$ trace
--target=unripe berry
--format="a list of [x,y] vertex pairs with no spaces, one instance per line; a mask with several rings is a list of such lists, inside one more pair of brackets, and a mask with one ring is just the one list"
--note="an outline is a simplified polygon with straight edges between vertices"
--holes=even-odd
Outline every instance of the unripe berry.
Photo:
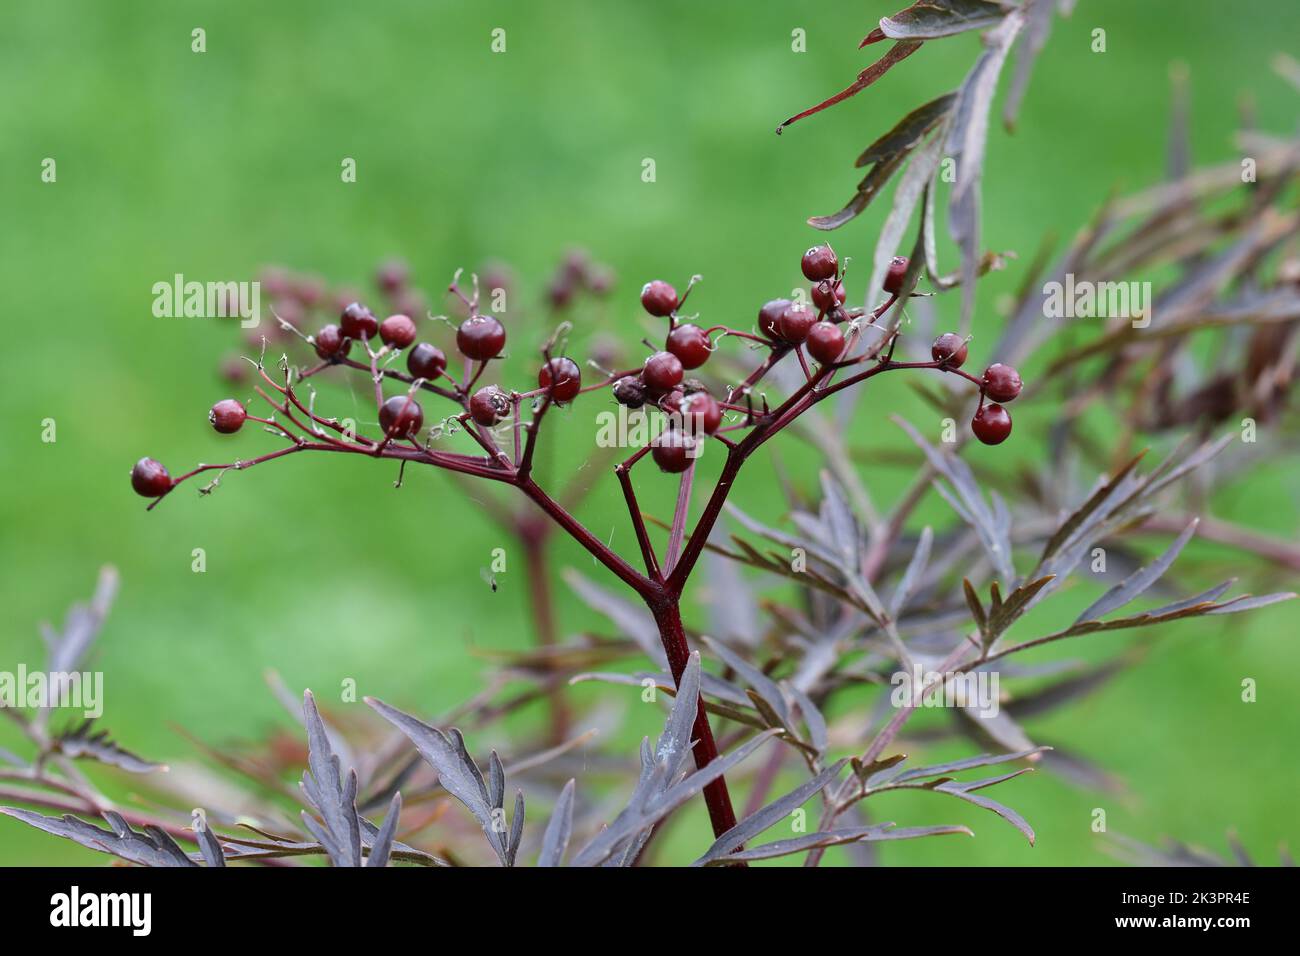
[[644,405],[646,398],[645,387],[639,377],[633,376],[626,376],[616,381],[612,387],[612,394],[617,402],[631,409],[637,409]]
[[711,343],[702,329],[692,324],[681,324],[674,328],[668,335],[666,344],[667,350],[677,357],[685,369],[695,369],[705,364],[711,353]]
[[655,441],[652,450],[653,459],[662,471],[669,473],[680,473],[686,471],[694,461],[695,441],[680,430],[669,430],[661,434]]
[[313,337],[313,345],[317,354],[323,359],[341,358],[346,356],[351,348],[351,340],[345,336],[339,326],[334,324],[328,324],[320,329]]
[[484,361],[497,357],[504,347],[506,339],[505,329],[495,317],[483,315],[476,315],[464,320],[457,332],[457,346],[463,355],[473,360]]
[[420,405],[412,398],[407,395],[399,395],[389,398],[381,407],[379,413],[380,425],[387,436],[398,438],[413,437],[421,429],[423,422],[423,414]]
[[476,391],[470,401],[470,413],[473,420],[481,426],[490,427],[505,419],[510,414],[510,400],[504,391],[496,385],[488,385]]
[[579,366],[571,359],[564,356],[551,359],[540,368],[538,375],[538,383],[540,388],[547,390],[555,402],[568,402],[577,396],[581,388],[581,374]]
[[412,376],[432,381],[442,375],[446,367],[446,357],[440,348],[428,343],[419,343],[407,354],[407,368]]
[[131,480],[132,486],[136,493],[144,497],[153,498],[158,497],[167,492],[172,486],[172,480],[166,468],[156,460],[147,457],[139,460],[134,466],[131,473]]
[[987,445],[997,445],[1004,441],[1012,431],[1012,421],[1008,412],[1000,404],[990,403],[982,406],[976,413],[971,423],[972,431],[981,442]]
[[681,383],[684,373],[682,362],[670,352],[658,352],[648,358],[643,367],[642,378],[646,386],[653,392],[666,393]]
[[814,324],[809,331],[805,343],[808,352],[818,363],[829,364],[838,360],[843,352],[845,345],[845,337],[838,326],[828,321],[821,321]]
[[811,296],[814,306],[821,312],[826,312],[843,303],[846,299],[846,292],[841,281],[824,280],[812,285]]
[[968,356],[968,349],[966,341],[956,333],[948,332],[940,335],[933,342],[931,352],[933,360],[937,362],[944,362],[949,368],[960,368]]
[[693,434],[702,433],[706,435],[713,435],[720,425],[722,418],[722,409],[716,400],[706,391],[698,391],[684,397],[678,404],[679,411],[686,423],[687,430]]
[[902,292],[902,286],[910,262],[907,257],[896,256],[892,258],[882,283],[883,290],[890,295],[897,296]]
[[248,416],[245,409],[241,403],[233,399],[227,399],[217,402],[209,411],[209,421],[217,432],[223,434],[229,434],[239,431]]
[[394,314],[384,319],[379,328],[379,333],[384,344],[396,349],[405,349],[417,338],[417,330],[414,321],[405,314]]
[[778,322],[777,330],[781,339],[793,345],[800,344],[806,339],[810,329],[818,319],[814,313],[799,305],[791,305],[782,314]]
[[986,370],[984,376],[984,384],[985,394],[995,402],[1005,403],[1014,400],[1021,391],[1022,383],[1019,373],[1012,367],[1000,363],[989,366]]
[[673,313],[678,306],[679,302],[677,293],[673,286],[661,280],[653,280],[645,285],[642,289],[640,299],[643,306],[650,315],[658,317],[664,317]]
[[763,334],[772,339],[779,339],[778,324],[782,314],[793,304],[787,299],[775,299],[764,304],[761,308],[758,315],[758,327]]
[[802,271],[806,278],[814,282],[830,279],[836,274],[838,267],[838,261],[835,253],[828,244],[823,244],[808,249],[803,255],[801,262]]
[[340,326],[344,335],[353,339],[373,339],[378,332],[379,324],[377,318],[364,306],[356,302],[352,302],[342,310]]

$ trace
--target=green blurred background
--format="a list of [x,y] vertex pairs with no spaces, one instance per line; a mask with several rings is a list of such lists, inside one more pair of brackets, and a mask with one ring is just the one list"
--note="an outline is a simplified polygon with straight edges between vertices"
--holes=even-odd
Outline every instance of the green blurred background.
[[[288,722],[262,682],[267,667],[324,695],[349,676],[367,693],[420,713],[440,713],[481,686],[482,650],[528,646],[523,574],[515,563],[493,595],[479,576],[493,548],[512,545],[439,473],[411,472],[399,491],[388,463],[306,456],[228,478],[210,499],[184,489],[148,515],[125,477],[134,459],[150,453],[176,471],[273,447],[270,435],[214,436],[204,416],[229,391],[215,369],[238,337],[222,322],[153,319],[151,286],[180,272],[193,279],[249,278],[269,261],[363,287],[379,259],[406,257],[420,286],[436,290],[456,268],[500,258],[520,276],[506,379],[531,376],[529,348],[543,338],[545,280],[570,246],[587,247],[620,278],[608,307],[579,309],[579,324],[613,331],[630,346],[645,333],[635,294],[646,278],[705,276],[692,301],[708,320],[746,326],[759,303],[796,285],[798,255],[815,237],[805,217],[837,210],[857,182],[852,157],[911,107],[955,86],[979,49],[973,35],[929,45],[862,96],[774,137],[776,122],[843,87],[870,59],[856,43],[896,3],[613,3],[70,2],[7,2],[0,16],[0,267],[13,337],[4,379],[0,537],[5,612],[0,667],[41,666],[38,624],[89,593],[101,563],[117,564],[124,584],[94,662],[107,673],[105,726],[135,751],[163,761],[193,755],[175,725],[215,742],[258,735]],[[1297,834],[1296,611],[1285,605],[1255,615],[1176,624],[1140,666],[1070,711],[1029,725],[1125,778],[1129,796],[1105,799],[1036,773],[1001,791],[1039,830],[1036,848],[991,815],[927,795],[893,798],[875,811],[901,823],[967,822],[978,837],[890,845],[889,863],[1104,864],[1088,813],[1107,806],[1111,828],[1149,841],[1165,833],[1220,849],[1229,826],[1265,861]],[[1170,62],[1190,67],[1195,161],[1229,160],[1238,95],[1253,92],[1262,129],[1292,130],[1298,99],[1267,67],[1271,54],[1300,36],[1300,8],[1293,3],[1202,0],[1082,0],[1071,20],[1058,20],[1030,85],[1017,134],[992,129],[985,182],[985,246],[1030,254],[1048,230],[1068,238],[1110,190],[1150,185],[1163,173]],[[1297,528],[1294,458],[1223,489],[1212,504],[1219,516],[1283,534]],[[0,864],[104,860],[0,818]],[[1040,462],[1051,409],[1024,409],[1009,445],[969,452],[997,469]],[[1017,264],[982,283],[971,363],[985,361],[999,322],[991,305],[1020,280]],[[604,480],[582,517],[626,548],[633,543],[613,482]],[[593,425],[574,412],[546,467],[562,475],[587,460]],[[1257,591],[1288,582],[1236,555],[1202,548],[1198,555]],[[842,253],[868,261],[885,204],[832,237]],[[759,463],[736,501],[774,522],[782,508]],[[904,383],[882,381],[865,408],[925,414]],[[882,412],[856,422],[853,443],[876,448],[900,444]],[[365,415],[363,386],[325,388],[332,413]],[[866,474],[877,501],[892,501],[907,474],[887,465]],[[565,591],[559,606],[566,633],[604,623]],[[666,515],[674,484],[645,475],[644,506]],[[628,706],[627,742],[654,731],[658,714]],[[562,541],[554,560],[605,581],[586,556]],[[1084,658],[1116,650],[1126,638],[1105,636],[1067,650]],[[811,478],[813,463],[791,448],[785,461],[797,477]],[[621,691],[587,685],[571,692],[578,705]],[[1241,677],[1260,680],[1259,703],[1240,703]],[[43,158],[57,159],[57,184],[40,182]],[[357,183],[340,182],[342,158],[356,158]],[[1107,30],[1108,52],[1089,51],[1093,28]],[[207,549],[207,573],[191,572],[193,548]],[[506,29],[507,53],[490,52],[494,27]],[[807,53],[791,52],[792,29],[807,30]],[[57,420],[57,443],[39,440],[44,418]],[[190,52],[193,28],[206,29],[207,52]],[[680,845],[706,827],[696,807]],[[657,182],[640,179],[645,157],[656,160]],[[931,501],[916,520],[948,519]],[[23,750],[6,722],[0,746]]]

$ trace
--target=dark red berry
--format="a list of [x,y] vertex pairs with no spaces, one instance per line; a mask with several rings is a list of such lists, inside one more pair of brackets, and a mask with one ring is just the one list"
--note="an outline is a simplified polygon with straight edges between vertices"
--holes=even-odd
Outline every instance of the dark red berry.
[[612,394],[616,401],[629,408],[636,409],[644,405],[646,398],[645,386],[638,376],[626,376],[616,381],[612,388]]
[[782,314],[793,304],[787,299],[776,299],[765,303],[761,308],[758,315],[758,327],[763,334],[772,339],[779,339],[778,324]]
[[990,403],[982,406],[976,413],[971,423],[972,431],[981,442],[987,445],[997,445],[1004,441],[1012,431],[1012,421],[1008,412],[1000,404]]
[[846,292],[841,281],[824,280],[812,285],[811,296],[814,306],[821,312],[826,312],[843,303],[846,299]]
[[510,400],[504,391],[496,385],[488,385],[475,392],[470,401],[470,414],[474,421],[482,426],[491,427],[508,417],[510,410]]
[[659,317],[664,317],[673,313],[678,306],[679,301],[677,293],[673,286],[661,280],[655,280],[646,284],[642,289],[640,298],[643,306],[649,314]]
[[351,347],[351,340],[346,337],[338,325],[328,324],[320,329],[313,338],[313,344],[317,354],[324,359],[340,358],[346,356]]
[[406,264],[398,260],[392,260],[380,266],[376,274],[376,283],[385,293],[392,295],[406,287],[409,277],[409,270]]
[[147,457],[139,460],[134,466],[131,473],[131,480],[132,486],[136,493],[144,497],[155,498],[167,492],[172,486],[172,480],[166,468],[156,460]]
[[689,433],[711,435],[717,431],[722,419],[722,409],[716,400],[706,391],[698,391],[684,397],[678,404],[681,416],[687,420],[686,429]]
[[680,388],[674,388],[667,392],[659,395],[656,403],[658,407],[667,413],[671,414],[680,412],[680,404],[684,399],[686,393]]
[[845,339],[841,329],[830,321],[821,321],[814,324],[809,331],[805,343],[808,352],[818,363],[827,364],[837,361],[844,351]]
[[379,413],[379,422],[386,435],[397,438],[413,437],[423,425],[423,414],[420,405],[412,398],[406,395],[399,395],[389,398],[381,407]]
[[506,334],[503,326],[495,317],[483,315],[475,315],[465,320],[457,331],[457,346],[463,355],[473,360],[484,361],[497,357],[505,346]]
[[908,257],[892,257],[882,284],[883,290],[890,295],[897,296],[902,292],[902,286],[909,264]]
[[429,343],[419,343],[407,354],[407,368],[412,376],[430,381],[439,377],[444,371],[446,367],[446,358],[442,350]]
[[395,314],[384,319],[379,328],[379,333],[384,344],[396,349],[404,349],[414,342],[417,336],[417,330],[414,321],[405,314]]
[[984,382],[985,394],[995,402],[1005,403],[1014,400],[1021,391],[1022,383],[1019,373],[1012,367],[1000,363],[989,366],[986,370],[984,376]]
[[241,403],[233,399],[227,399],[217,402],[209,411],[209,421],[217,432],[223,434],[229,434],[239,431],[248,416],[245,409]]
[[568,402],[577,396],[581,388],[581,374],[579,366],[571,359],[564,356],[551,359],[540,368],[538,375],[538,383],[540,388],[547,390],[555,402]]
[[653,458],[662,471],[669,473],[680,473],[686,471],[694,461],[696,441],[679,430],[674,429],[663,432],[655,441],[652,450]]
[[801,268],[806,278],[814,282],[830,279],[836,274],[838,267],[838,261],[835,253],[827,243],[808,249],[804,254],[801,261]]
[[666,393],[681,383],[684,376],[683,364],[676,356],[669,352],[658,352],[647,359],[643,367],[642,378],[646,386],[653,392]]
[[792,304],[782,314],[778,322],[777,330],[781,339],[791,344],[798,345],[804,341],[817,318],[813,312],[801,306]]
[[344,335],[353,339],[372,339],[378,334],[379,322],[370,310],[355,301],[344,308],[341,315],[340,326]]
[[685,369],[695,369],[705,364],[711,353],[711,343],[702,329],[692,324],[682,324],[673,329],[668,335],[666,344],[667,350],[677,357]]
[[933,360],[937,362],[944,362],[948,367],[959,368],[966,360],[968,353],[968,349],[966,341],[956,333],[949,332],[940,335],[934,340],[931,351]]

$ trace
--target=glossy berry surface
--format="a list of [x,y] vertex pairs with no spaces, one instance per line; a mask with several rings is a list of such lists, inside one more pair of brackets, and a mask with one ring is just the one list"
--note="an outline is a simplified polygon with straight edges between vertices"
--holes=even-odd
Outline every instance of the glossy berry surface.
[[806,278],[814,282],[830,279],[836,274],[838,267],[838,261],[836,255],[829,245],[824,244],[808,249],[803,255],[801,262],[801,269]]
[[507,417],[510,412],[510,401],[505,392],[498,386],[488,385],[475,392],[470,401],[470,414],[475,422],[486,427],[494,426]]
[[892,258],[882,283],[883,290],[890,295],[896,296],[900,294],[909,264],[908,257],[897,256]]
[[548,390],[555,402],[568,402],[577,396],[581,388],[581,372],[576,362],[566,357],[551,358],[538,372],[538,384],[541,389]]
[[687,433],[711,435],[716,432],[722,422],[722,410],[717,401],[705,391],[699,391],[684,396],[678,404],[679,411],[683,418],[687,419],[686,426]]
[[407,367],[410,374],[415,377],[431,381],[439,377],[444,371],[446,367],[446,357],[440,348],[428,343],[420,343],[407,354]]
[[788,343],[796,345],[800,344],[805,340],[817,317],[813,312],[801,306],[791,305],[782,314],[778,322],[777,330],[780,338]]
[[971,423],[972,431],[981,442],[987,445],[998,445],[1010,435],[1012,428],[1012,421],[1008,412],[1000,404],[990,403],[982,406],[976,413]]
[[379,333],[384,344],[396,349],[404,349],[413,343],[417,336],[417,331],[414,321],[404,314],[395,314],[384,319],[379,328]]
[[485,361],[497,357],[504,347],[506,339],[505,329],[495,317],[483,315],[476,315],[464,320],[457,332],[457,347],[465,357],[478,361]]
[[156,460],[147,457],[139,460],[134,466],[131,473],[131,480],[132,486],[136,493],[144,497],[157,497],[167,492],[172,487],[172,480],[166,468]]
[[423,413],[419,404],[407,395],[398,395],[390,398],[380,407],[379,418],[380,424],[385,434],[391,437],[402,438],[413,437],[423,425]]
[[217,402],[209,411],[209,421],[217,432],[223,434],[230,434],[238,431],[244,423],[247,417],[246,410],[241,403],[233,399],[228,399]]
[[377,335],[379,328],[379,323],[376,317],[363,305],[353,301],[343,309],[340,322],[340,326],[344,335],[353,339],[372,339]]
[[809,331],[805,343],[808,352],[818,363],[827,364],[837,361],[844,350],[845,340],[842,330],[830,321],[822,321],[814,324]]
[[1022,382],[1018,372],[1012,367],[1000,363],[989,366],[986,370],[984,376],[984,382],[985,394],[995,402],[1005,403],[1014,400],[1020,392],[1022,387]]
[[677,293],[672,285],[661,280],[655,280],[646,284],[641,291],[640,300],[644,308],[650,315],[658,317],[666,317],[677,309],[679,302]]
[[351,347],[351,342],[344,335],[338,325],[328,324],[320,329],[313,338],[313,345],[318,356],[324,359],[339,358],[346,356]]
[[774,299],[764,304],[761,308],[758,315],[758,327],[765,336],[772,339],[779,339],[778,324],[782,314],[793,304],[789,299]]
[[711,343],[702,329],[695,325],[687,323],[678,326],[667,336],[666,349],[678,358],[684,369],[695,369],[705,364],[711,355]]
[[684,374],[682,362],[670,352],[658,352],[646,360],[642,373],[643,382],[652,392],[665,393],[671,390],[682,382]]
[[665,432],[656,440],[652,449],[652,457],[662,471],[675,474],[686,471],[694,461],[695,442],[679,430],[670,430]]
[[966,341],[956,333],[948,332],[940,335],[933,342],[931,352],[933,360],[937,362],[944,362],[948,367],[959,368],[965,362],[968,355],[968,349]]
[[613,396],[618,403],[632,409],[637,409],[644,405],[646,398],[645,386],[639,378],[634,376],[625,376],[614,383],[612,390]]
[[824,280],[812,285],[811,296],[814,305],[821,313],[832,309],[846,301],[846,292],[842,282],[829,280]]

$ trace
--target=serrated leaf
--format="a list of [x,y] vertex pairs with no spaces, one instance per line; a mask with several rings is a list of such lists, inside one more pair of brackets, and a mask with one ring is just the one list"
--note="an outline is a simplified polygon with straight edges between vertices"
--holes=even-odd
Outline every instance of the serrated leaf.
[[68,839],[90,849],[109,854],[131,862],[150,867],[174,867],[197,866],[195,862],[184,853],[169,835],[155,827],[147,827],[143,833],[132,830],[120,815],[112,811],[105,812],[104,816],[112,829],[102,829],[68,814],[61,817],[49,817],[27,810],[9,807],[0,807],[0,812],[53,835]]
[[82,724],[65,732],[54,739],[53,743],[62,753],[71,758],[90,758],[132,773],[144,773],[168,769],[163,764],[145,760],[126,750],[112,740],[107,731],[92,733],[94,721],[88,718]]

